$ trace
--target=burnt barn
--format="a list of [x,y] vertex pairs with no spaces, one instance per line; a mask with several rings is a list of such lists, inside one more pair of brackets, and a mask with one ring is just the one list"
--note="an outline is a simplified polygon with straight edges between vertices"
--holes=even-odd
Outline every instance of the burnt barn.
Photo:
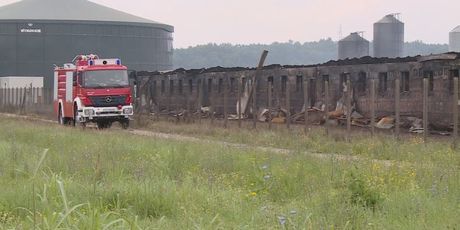
[[[395,115],[396,95],[400,98],[399,103],[401,117],[422,117],[424,101],[424,81],[426,81],[427,93],[428,118],[431,126],[451,127],[452,123],[454,96],[454,79],[459,77],[460,61],[460,53],[445,53],[445,54],[399,58],[377,58],[367,57],[334,61],[316,65],[304,66],[283,66],[277,65],[267,66],[257,75],[255,89],[257,112],[268,107],[285,109],[292,115],[303,111],[304,103],[310,108],[315,108],[321,111],[335,111],[339,104],[343,104],[347,88],[346,81],[350,80],[353,107],[354,111],[365,117],[369,117],[374,110],[376,118]],[[175,111],[188,108],[211,107],[218,117],[226,111],[230,114],[237,114],[237,103],[240,97],[244,101],[253,80],[257,73],[256,69],[244,68],[218,68],[188,70],[180,69],[169,72],[137,72],[137,98],[146,112]],[[371,106],[372,91],[374,91],[375,104]],[[397,80],[399,86],[396,90]]]

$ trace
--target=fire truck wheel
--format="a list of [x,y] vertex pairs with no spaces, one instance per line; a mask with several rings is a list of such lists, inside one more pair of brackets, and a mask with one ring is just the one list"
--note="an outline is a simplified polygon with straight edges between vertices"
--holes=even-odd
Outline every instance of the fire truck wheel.
[[125,120],[124,120],[120,122],[122,128],[124,129],[128,129],[129,127],[129,120],[127,119]]
[[99,121],[98,123],[97,121],[97,128],[100,129],[106,129],[111,127],[112,123],[112,122],[103,121]]
[[104,129],[105,127],[105,122],[97,122],[97,128],[100,129]]
[[62,115],[62,111],[61,107],[59,107],[58,118],[58,122],[60,125],[64,125],[64,119]]
[[75,111],[78,111],[78,108],[75,104],[74,108],[74,114],[72,123],[74,127],[80,126],[78,127],[86,128],[86,123],[84,122],[80,122],[77,118],[77,113]]

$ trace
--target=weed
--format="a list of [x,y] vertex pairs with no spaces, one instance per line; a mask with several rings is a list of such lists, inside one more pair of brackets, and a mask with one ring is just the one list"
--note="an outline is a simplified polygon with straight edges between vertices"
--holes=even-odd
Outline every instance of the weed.
[[[374,139],[367,137],[349,143],[331,140],[320,133],[310,133],[307,137],[294,130],[290,132],[275,129],[271,132],[234,129],[224,130],[217,129],[201,131],[195,125],[171,125],[162,129],[195,135],[202,139],[223,140],[257,145],[281,147],[291,149],[293,154],[279,154],[251,147],[231,147],[222,144],[172,140],[136,136],[116,130],[100,131],[71,129],[52,125],[44,125],[12,119],[0,120],[0,127],[8,132],[0,132],[0,229],[152,229],[280,229],[447,229],[458,229],[460,225],[458,216],[460,189],[460,153],[445,146],[442,142],[420,145],[417,141],[395,142],[390,139]],[[305,151],[342,154],[319,157],[308,155]],[[360,155],[360,158],[352,158],[347,155]],[[381,161],[377,159],[391,159],[391,161]],[[43,155],[43,149],[50,150]]]

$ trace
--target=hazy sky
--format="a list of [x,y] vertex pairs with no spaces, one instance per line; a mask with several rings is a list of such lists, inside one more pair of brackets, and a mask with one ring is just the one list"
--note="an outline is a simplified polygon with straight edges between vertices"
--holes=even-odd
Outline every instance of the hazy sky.
[[[212,42],[217,43],[225,42],[242,44],[255,43],[267,43],[292,40],[301,42],[317,40],[330,37],[336,41],[339,37],[339,32],[341,27],[343,37],[354,31],[365,31],[364,37],[372,41],[373,23],[389,13],[401,13],[401,19],[406,25],[406,41],[420,40],[430,43],[448,43],[448,32],[460,24],[460,1],[456,0],[311,0],[161,0],[91,0],[94,2],[146,18],[175,26],[174,41],[175,47],[184,47]],[[0,5],[15,1],[13,0],[0,0]]]

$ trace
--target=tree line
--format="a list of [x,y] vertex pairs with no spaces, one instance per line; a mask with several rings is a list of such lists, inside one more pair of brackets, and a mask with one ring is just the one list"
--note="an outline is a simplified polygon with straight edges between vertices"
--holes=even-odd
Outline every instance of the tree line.
[[[305,65],[323,63],[328,61],[337,59],[338,49],[338,43],[329,38],[318,41],[301,43],[292,41],[284,42],[275,42],[271,44],[252,44],[248,45],[218,44],[212,43],[185,48],[175,49],[173,57],[174,68],[179,68],[194,69],[214,67],[218,66],[227,67],[252,67],[256,66],[262,51],[267,50],[270,52],[266,61],[267,65],[273,64],[292,65]],[[435,53],[444,53],[448,51],[448,44],[427,44],[420,41],[405,42],[405,56],[425,55]]]

